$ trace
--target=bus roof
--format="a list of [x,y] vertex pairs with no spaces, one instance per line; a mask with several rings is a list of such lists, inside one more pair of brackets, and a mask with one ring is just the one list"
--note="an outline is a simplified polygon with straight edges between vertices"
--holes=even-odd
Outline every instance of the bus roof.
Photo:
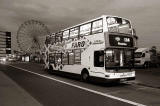
[[[86,24],[93,21],[103,18],[108,17],[117,17],[121,18],[123,17],[109,15],[103,15],[97,18],[92,19],[79,24],[69,27],[68,27],[64,29],[59,31],[59,32],[67,30],[72,28],[77,27],[81,25]],[[124,18],[122,18],[127,20],[129,19]],[[129,20],[129,21],[130,21],[131,20]]]

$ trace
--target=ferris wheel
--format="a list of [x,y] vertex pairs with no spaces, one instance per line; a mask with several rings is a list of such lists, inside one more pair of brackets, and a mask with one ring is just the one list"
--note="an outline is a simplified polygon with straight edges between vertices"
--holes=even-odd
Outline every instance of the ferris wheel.
[[22,24],[21,25],[18,30],[17,33],[17,42],[20,49],[22,51],[25,53],[30,53],[28,54],[37,53],[41,52],[44,46],[45,40],[45,35],[48,35],[50,32],[48,28],[41,22],[36,20],[29,20],[27,21]]

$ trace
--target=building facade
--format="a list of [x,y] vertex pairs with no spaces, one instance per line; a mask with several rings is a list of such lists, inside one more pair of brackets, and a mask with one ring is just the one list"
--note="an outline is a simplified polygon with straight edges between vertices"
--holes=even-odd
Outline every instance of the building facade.
[[11,32],[0,31],[0,59],[2,57],[6,57],[10,55],[11,55]]

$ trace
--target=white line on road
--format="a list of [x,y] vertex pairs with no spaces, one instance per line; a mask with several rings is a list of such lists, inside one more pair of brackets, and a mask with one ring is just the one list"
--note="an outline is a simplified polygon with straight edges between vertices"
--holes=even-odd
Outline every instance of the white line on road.
[[108,94],[93,90],[88,88],[82,87],[81,86],[70,83],[56,79],[48,76],[33,72],[22,68],[11,65],[9,65],[9,66],[22,70],[26,72],[33,73],[31,74],[37,75],[42,77],[47,78],[51,80],[53,80],[64,84],[69,85],[73,87],[74,87],[87,91],[97,94],[103,96],[111,98],[117,100],[130,104],[137,106],[147,106],[136,102],[135,102],[125,99],[124,99],[114,96]]

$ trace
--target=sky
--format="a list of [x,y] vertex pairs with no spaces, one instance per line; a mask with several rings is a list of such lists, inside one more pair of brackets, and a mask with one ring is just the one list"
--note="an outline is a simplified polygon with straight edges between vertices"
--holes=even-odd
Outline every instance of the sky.
[[28,20],[35,19],[33,20],[38,20],[42,22],[48,27],[51,32],[55,32],[62,29],[66,28],[70,26],[78,24],[82,22],[90,20],[90,19],[98,17],[102,15],[111,15],[124,17],[130,19],[132,23],[134,28],[136,29],[137,35],[139,37],[138,44],[139,47],[150,47],[154,45],[155,46],[160,50],[160,0],[0,0],[0,31],[8,31],[12,32],[12,49],[18,49],[16,37],[17,31],[21,24]]

